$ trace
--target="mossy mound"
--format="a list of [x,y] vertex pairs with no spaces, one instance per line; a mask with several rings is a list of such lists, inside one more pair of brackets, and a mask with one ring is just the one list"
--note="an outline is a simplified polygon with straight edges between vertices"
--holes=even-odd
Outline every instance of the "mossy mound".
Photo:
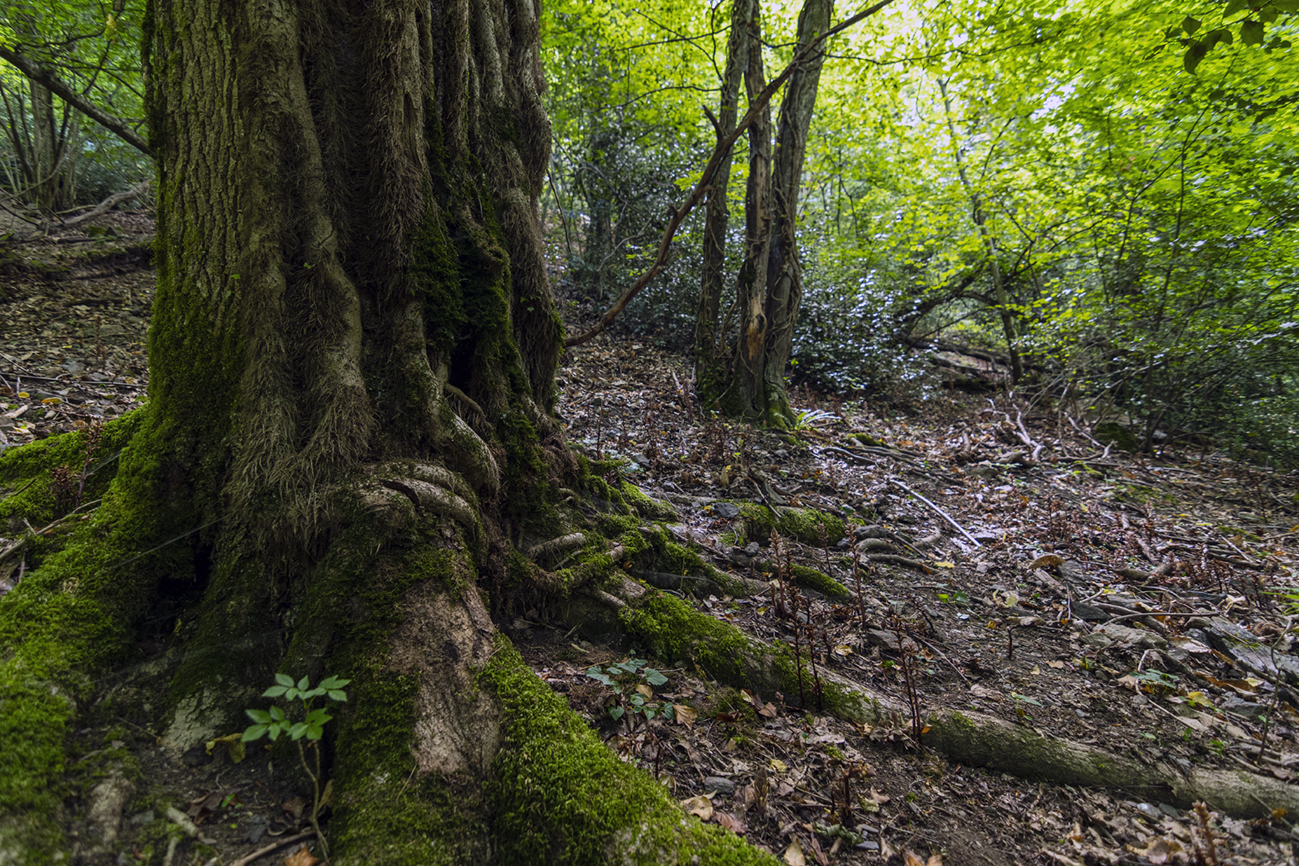
[[794,565],[792,571],[793,580],[798,586],[819,592],[831,599],[842,602],[849,600],[852,596],[848,589],[836,580],[820,571],[806,566]]
[[756,541],[761,544],[767,544],[773,528],[783,537],[792,538],[804,544],[818,546],[824,543],[832,546],[845,537],[843,518],[812,509],[778,508],[778,517],[774,516],[771,509],[755,503],[742,503],[740,507],[745,542]]

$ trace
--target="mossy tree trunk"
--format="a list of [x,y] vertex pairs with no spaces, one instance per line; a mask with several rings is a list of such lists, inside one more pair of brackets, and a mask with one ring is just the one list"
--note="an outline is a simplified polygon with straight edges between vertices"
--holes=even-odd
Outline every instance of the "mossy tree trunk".
[[[733,328],[730,311],[724,313],[720,301],[727,221],[726,204],[730,157],[727,153],[710,189],[705,231],[705,260],[695,339],[696,388],[704,405],[718,409],[725,414],[773,426],[789,426],[793,419],[783,373],[790,357],[801,292],[801,266],[798,259],[796,233],[801,172],[825,50],[812,51],[788,80],[779,115],[774,156],[770,118],[765,114],[749,127],[749,167],[745,205],[746,218],[745,251],[736,276]],[[734,129],[735,101],[741,69],[751,101],[765,87],[757,0],[735,0],[718,126],[719,139]],[[799,50],[830,29],[831,0],[806,0],[798,21]]]
[[[147,18],[144,55],[151,140],[159,159],[158,284],[150,341],[150,399],[104,503],[65,548],[24,579],[0,610],[0,862],[52,863],[70,847],[60,819],[67,748],[94,673],[129,664],[149,613],[164,603],[185,606],[163,720],[164,745],[178,752],[246,725],[243,714],[276,672],[353,680],[325,744],[336,804],[328,829],[334,863],[757,862],[764,858],[731,834],[686,820],[661,785],[619,761],[528,668],[491,621],[518,596],[564,589],[525,552],[583,525],[566,487],[582,476],[552,414],[553,380],[563,334],[544,275],[536,205],[549,153],[535,0],[381,0],[357,5],[328,0],[152,0]],[[588,572],[612,566],[594,538]]]

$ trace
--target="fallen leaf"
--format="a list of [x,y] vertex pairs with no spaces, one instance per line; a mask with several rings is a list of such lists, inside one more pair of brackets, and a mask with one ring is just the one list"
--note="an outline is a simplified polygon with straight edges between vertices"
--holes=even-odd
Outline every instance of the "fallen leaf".
[[1168,863],[1173,855],[1185,852],[1183,846],[1174,839],[1167,839],[1163,837],[1154,837],[1148,841],[1145,848],[1139,849],[1129,844],[1124,846],[1129,851],[1149,859],[1153,864],[1161,864]]
[[714,811],[711,801],[704,795],[689,798],[685,800],[681,801],[681,805],[691,814],[695,815],[704,821],[708,821],[713,817]]
[[745,822],[731,813],[718,811],[714,813],[714,821],[724,828],[739,835],[745,834],[747,827]]
[[822,848],[818,839],[814,835],[809,838],[809,845],[814,858],[820,866],[828,866],[829,860]]
[[1039,557],[1032,561],[1028,567],[1029,571],[1036,569],[1041,568],[1058,567],[1064,564],[1063,558],[1058,555],[1052,554],[1048,554]]
[[698,714],[696,710],[690,706],[678,704],[673,704],[674,716],[678,724],[688,728],[693,726]]
[[774,771],[782,773],[788,771],[788,766],[782,761],[773,757],[769,762],[769,768]]
[[285,858],[283,862],[284,866],[313,866],[321,861],[312,854],[305,843],[302,847]]
[[806,858],[798,838],[794,837],[790,844],[785,851],[783,855],[783,859],[788,866],[806,866]]
[[1055,669],[1062,669],[1065,667],[1065,663],[1059,660],[1056,660],[1048,662],[1048,666]]

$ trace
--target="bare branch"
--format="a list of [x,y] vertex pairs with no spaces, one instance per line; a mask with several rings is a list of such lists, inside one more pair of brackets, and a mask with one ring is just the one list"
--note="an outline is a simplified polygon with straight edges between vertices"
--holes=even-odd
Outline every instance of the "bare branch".
[[22,72],[28,79],[41,85],[149,157],[155,156],[152,149],[140,134],[132,128],[127,120],[107,113],[80,94],[56,75],[31,58],[0,44],[0,57]]

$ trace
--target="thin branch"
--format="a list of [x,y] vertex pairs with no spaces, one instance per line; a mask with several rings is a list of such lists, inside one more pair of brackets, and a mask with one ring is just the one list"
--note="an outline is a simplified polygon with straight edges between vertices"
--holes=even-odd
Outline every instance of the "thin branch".
[[942,509],[930,500],[915,491],[901,481],[894,479],[888,479],[890,483],[902,489],[928,506],[947,522],[957,530],[976,547],[982,547],[981,543],[976,539]]
[[153,157],[154,153],[143,137],[130,126],[127,120],[107,113],[76,91],[56,75],[34,60],[5,46],[0,45],[0,57],[21,71],[28,79],[41,85],[149,157]]

